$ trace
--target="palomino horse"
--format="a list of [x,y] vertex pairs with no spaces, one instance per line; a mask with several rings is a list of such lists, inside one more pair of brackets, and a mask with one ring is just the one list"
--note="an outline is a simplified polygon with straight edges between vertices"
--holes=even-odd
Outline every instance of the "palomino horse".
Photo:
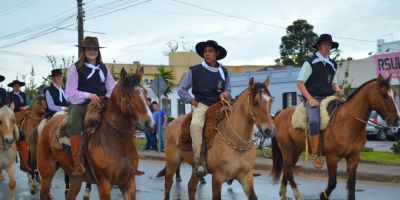
[[[256,124],[263,131],[270,131],[274,129],[274,125],[270,115],[272,102],[272,98],[268,90],[269,80],[267,80],[263,83],[254,83],[253,77],[249,82],[249,87],[243,91],[233,105],[230,112],[219,124],[218,132],[212,141],[212,145],[207,151],[208,156],[206,158],[208,170],[212,175],[213,199],[221,199],[221,188],[223,183],[235,179],[241,183],[244,191],[249,199],[257,199],[254,189],[253,180],[253,168],[255,164],[256,155],[256,151],[253,144],[252,135],[253,124]],[[171,187],[173,183],[173,176],[176,171],[184,160],[194,167],[193,151],[182,151],[177,145],[180,137],[182,124],[185,116],[183,116],[174,120],[169,126],[166,131],[166,168],[158,174],[161,175],[165,172],[165,199],[169,199]],[[188,185],[189,199],[194,200],[199,179],[195,174],[193,167],[192,174]]]
[[13,110],[5,106],[0,109],[0,166],[0,170],[6,169],[8,173],[9,178],[10,200],[14,200],[15,196],[14,191],[16,183],[15,178],[16,159],[17,154],[17,150],[15,142],[19,139],[19,133],[18,129],[16,125],[16,120]]
[[[108,102],[104,116],[98,128],[94,134],[90,136],[88,143],[88,155],[94,172],[98,180],[98,189],[100,199],[111,199],[111,190],[113,185],[118,185],[125,199],[135,199],[136,191],[135,177],[132,173],[135,164],[131,162],[138,157],[136,148],[132,140],[134,136],[135,124],[139,122],[143,123],[151,117],[151,113],[146,103],[145,96],[145,92],[140,85],[139,79],[135,76],[128,77],[124,68],[120,73],[121,79],[114,89]],[[64,115],[58,115],[49,120],[44,127],[39,137],[38,150],[38,168],[42,179],[41,184],[40,197],[44,200],[50,199],[50,186],[56,167],[57,160],[61,166],[68,174],[71,180],[71,186],[69,192],[69,199],[75,199],[81,187],[82,181],[82,177],[72,176],[71,172],[73,167],[71,155],[61,150],[55,148],[50,144],[55,140],[57,130],[61,121],[67,116]],[[150,118],[152,128],[155,122]]]
[[[360,157],[360,153],[363,149],[366,142],[365,125],[372,110],[376,111],[387,121],[389,125],[396,123],[399,119],[398,111],[393,97],[394,93],[390,86],[390,77],[386,79],[380,76],[379,78],[368,81],[361,86],[352,94],[348,98],[345,102],[338,106],[335,116],[331,119],[330,124],[325,130],[321,132],[323,139],[323,145],[322,152],[326,157],[329,177],[327,189],[320,194],[320,199],[327,199],[336,186],[337,166],[339,161],[344,157],[347,162],[347,183],[348,195],[347,199],[351,200],[355,199],[355,193],[356,171]],[[301,194],[297,187],[293,177],[293,168],[298,160],[301,153],[305,148],[305,137],[304,130],[293,128],[291,124],[291,117],[296,107],[290,107],[280,112],[275,118],[276,134],[272,141],[273,163],[272,175],[276,181],[280,178],[283,169],[283,175],[279,194],[282,199],[287,199],[286,189],[288,180],[292,188],[296,200],[303,199]]]

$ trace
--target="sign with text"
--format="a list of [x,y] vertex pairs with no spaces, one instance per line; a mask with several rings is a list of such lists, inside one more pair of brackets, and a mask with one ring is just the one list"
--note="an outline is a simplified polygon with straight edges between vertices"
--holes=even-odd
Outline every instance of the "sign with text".
[[377,76],[380,74],[384,76],[384,77],[388,77],[389,74],[392,74],[392,78],[400,78],[400,52],[396,52],[396,53],[383,54],[377,55],[374,56],[374,60],[376,68],[376,72]]

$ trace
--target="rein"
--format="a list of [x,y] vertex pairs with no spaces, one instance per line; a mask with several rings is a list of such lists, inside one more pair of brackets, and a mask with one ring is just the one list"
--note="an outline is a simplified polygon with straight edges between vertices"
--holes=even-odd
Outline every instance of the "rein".
[[131,131],[123,129],[120,128],[115,126],[108,121],[106,117],[104,117],[104,120],[108,126],[112,128],[114,131],[123,133],[127,135],[131,135],[135,133],[135,129],[132,130],[134,131]]
[[[229,127],[233,130],[234,133],[240,140],[244,145],[246,147],[242,148],[241,148],[233,144],[225,138],[225,136],[221,133],[220,128],[220,122],[217,126],[216,129],[218,132],[218,133],[226,144],[236,150],[241,151],[247,151],[253,148],[255,145],[252,139],[252,138],[248,141],[242,138],[233,127],[230,121],[230,118],[225,108],[224,110],[224,112],[228,122]],[[253,112],[252,106],[250,106],[250,111],[250,116],[254,123],[261,132],[261,128],[255,117],[254,113]],[[232,108],[232,106],[227,100],[223,99],[221,99],[221,103],[222,103],[224,107],[227,107]],[[249,105],[250,105],[250,93],[247,100],[247,101]]]

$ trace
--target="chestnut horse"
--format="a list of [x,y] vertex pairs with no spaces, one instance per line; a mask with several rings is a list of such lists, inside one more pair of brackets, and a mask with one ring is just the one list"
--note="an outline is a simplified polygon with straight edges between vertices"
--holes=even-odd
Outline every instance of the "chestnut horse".
[[[15,192],[14,191],[16,183],[15,178],[16,159],[17,153],[16,142],[19,138],[19,133],[18,128],[16,125],[16,121],[15,116],[13,110],[6,106],[3,106],[0,110],[0,166],[0,170],[5,169],[8,171],[9,180],[10,200],[14,200],[15,196]],[[2,199],[4,197],[2,194]]]
[[[355,199],[355,192],[356,172],[360,157],[360,153],[363,149],[366,142],[366,136],[365,129],[368,118],[373,109],[391,125],[398,122],[399,118],[398,111],[394,100],[393,91],[390,87],[390,77],[386,79],[379,75],[379,78],[368,81],[358,88],[355,92],[350,95],[346,101],[338,106],[335,116],[331,119],[330,124],[326,129],[322,131],[323,141],[322,153],[326,156],[329,177],[327,189],[320,194],[320,199],[327,199],[336,186],[337,167],[340,160],[345,157],[347,164],[347,185],[348,193],[347,199],[351,200]],[[276,182],[280,177],[283,169],[283,175],[279,194],[282,199],[287,199],[286,189],[288,180],[292,188],[296,200],[303,199],[301,194],[293,178],[293,168],[298,160],[301,153],[305,148],[305,135],[304,130],[293,128],[291,124],[291,117],[296,107],[291,107],[281,111],[275,118],[276,134],[272,142],[273,164],[272,174]]]
[[[135,131],[135,124],[140,123],[145,123],[146,120],[151,119],[150,124],[154,126],[150,111],[146,103],[145,96],[145,92],[140,85],[139,79],[135,76],[128,76],[124,68],[120,72],[121,79],[115,87],[108,102],[104,116],[98,128],[94,134],[90,136],[88,143],[88,156],[94,172],[98,181],[98,190],[100,199],[111,199],[111,190],[113,185],[118,185],[123,195],[124,199],[135,199],[136,191],[135,178],[131,170],[138,166],[131,162],[137,158],[137,149],[132,141]],[[81,187],[82,181],[82,177],[72,176],[71,172],[73,167],[72,156],[62,150],[56,149],[51,145],[53,141],[60,123],[67,115],[57,115],[50,119],[44,127],[39,137],[38,150],[38,167],[41,178],[41,183],[40,196],[42,200],[46,200],[50,199],[50,185],[56,169],[56,161],[67,172],[71,180],[71,186],[69,192],[69,199],[75,199]]]
[[[272,101],[272,97],[268,90],[269,80],[267,80],[263,83],[254,83],[253,77],[249,82],[249,86],[241,94],[235,102],[229,113],[219,124],[218,131],[213,140],[212,145],[207,151],[207,168],[212,175],[213,199],[221,199],[221,188],[223,183],[235,179],[241,183],[244,191],[249,199],[257,199],[254,189],[253,180],[253,168],[255,164],[256,152],[253,142],[252,133],[254,123],[263,131],[270,131],[274,129],[274,125],[270,115]],[[196,176],[193,168],[195,164],[192,151],[182,151],[178,146],[178,144],[185,115],[174,120],[169,126],[166,131],[166,168],[158,174],[163,175],[165,169],[165,188],[164,199],[169,199],[171,187],[173,183],[173,176],[181,164],[183,160],[192,165],[192,174],[188,185],[189,199],[194,200],[198,183],[200,179]]]
[[29,181],[31,185],[31,194],[34,194],[36,190],[37,183],[35,182],[39,181],[39,175],[37,171],[37,168],[36,163],[33,163],[32,160],[35,160],[30,157],[32,155],[31,151],[36,151],[36,145],[38,144],[33,143],[33,139],[32,137],[33,133],[40,123],[45,117],[46,110],[47,106],[46,102],[45,97],[41,96],[39,96],[35,98],[34,103],[32,109],[22,125],[21,130],[25,135],[25,139],[28,143],[29,147],[29,160],[30,160],[29,164],[32,170],[34,170],[29,175]]

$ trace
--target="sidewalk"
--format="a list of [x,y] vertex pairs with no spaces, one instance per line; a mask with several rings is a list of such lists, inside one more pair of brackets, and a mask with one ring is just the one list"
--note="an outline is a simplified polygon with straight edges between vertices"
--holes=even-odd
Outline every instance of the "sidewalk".
[[[357,180],[374,181],[381,182],[396,183],[400,183],[400,165],[388,165],[376,164],[372,163],[360,162],[358,166],[357,173]],[[327,177],[328,175],[326,165],[322,170],[314,169],[312,162],[311,157],[309,157],[309,161],[300,158],[296,166],[295,173],[305,174],[310,175]],[[151,160],[164,160],[165,153],[159,153],[152,151],[148,151],[138,150],[139,155],[140,159]],[[272,168],[272,159],[266,159],[262,157],[257,157],[255,169],[262,170],[266,170],[270,171]],[[343,159],[338,166],[338,178],[347,178],[346,163]]]

